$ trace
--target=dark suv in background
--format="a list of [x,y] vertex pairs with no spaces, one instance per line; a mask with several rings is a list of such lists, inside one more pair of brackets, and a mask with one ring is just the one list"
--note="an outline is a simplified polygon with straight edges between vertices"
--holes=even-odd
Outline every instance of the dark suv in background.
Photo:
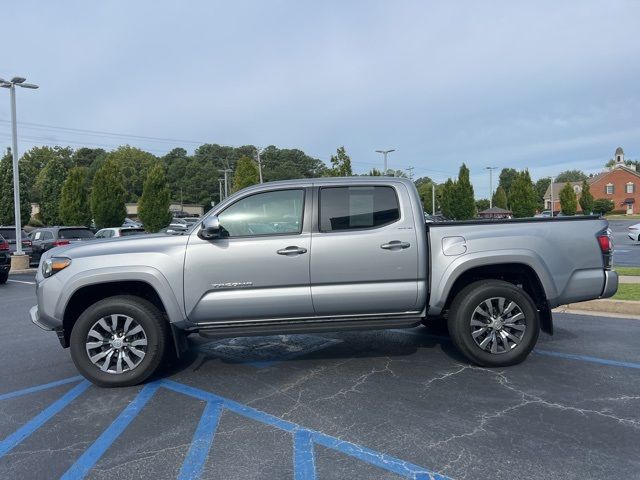
[[91,229],[85,227],[67,226],[55,226],[57,227],[39,228],[30,233],[33,253],[31,263],[39,263],[41,257],[43,253],[55,247],[82,241],[94,240],[95,236]]
[[7,281],[11,263],[10,250],[9,244],[0,234],[0,284],[4,284]]
[[[13,254],[16,250],[16,241],[15,226],[0,226],[0,235],[7,241],[9,245],[10,253]],[[32,256],[32,243],[29,239],[25,231],[22,229],[22,249],[23,253]]]

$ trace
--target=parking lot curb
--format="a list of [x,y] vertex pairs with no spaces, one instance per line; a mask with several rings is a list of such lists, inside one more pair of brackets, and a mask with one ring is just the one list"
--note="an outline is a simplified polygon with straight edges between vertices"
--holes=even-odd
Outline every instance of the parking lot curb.
[[37,268],[28,268],[26,269],[10,270],[9,275],[24,274],[35,273],[37,272]]
[[559,307],[555,310],[562,312],[567,311],[595,312],[620,314],[630,316],[636,316],[640,318],[640,301],[617,300],[607,299],[602,299],[596,300],[570,304]]

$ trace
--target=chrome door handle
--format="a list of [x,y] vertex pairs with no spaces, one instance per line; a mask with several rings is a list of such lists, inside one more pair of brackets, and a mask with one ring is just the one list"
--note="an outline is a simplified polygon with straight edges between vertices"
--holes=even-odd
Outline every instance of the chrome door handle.
[[290,246],[283,249],[281,249],[277,250],[277,254],[282,255],[292,255],[303,254],[307,252],[307,249],[305,248],[294,246]]
[[380,246],[380,248],[387,250],[394,250],[405,249],[410,247],[410,243],[394,240]]

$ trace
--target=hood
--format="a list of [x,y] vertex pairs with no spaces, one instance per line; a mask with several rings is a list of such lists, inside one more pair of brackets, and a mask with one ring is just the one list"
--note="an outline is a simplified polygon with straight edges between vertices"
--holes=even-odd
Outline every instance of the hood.
[[78,258],[108,255],[127,254],[141,254],[151,252],[161,252],[179,246],[186,246],[189,236],[183,235],[149,234],[151,235],[138,235],[71,243],[67,245],[56,247],[43,254],[43,258],[48,258],[56,256],[66,257],[71,259]]

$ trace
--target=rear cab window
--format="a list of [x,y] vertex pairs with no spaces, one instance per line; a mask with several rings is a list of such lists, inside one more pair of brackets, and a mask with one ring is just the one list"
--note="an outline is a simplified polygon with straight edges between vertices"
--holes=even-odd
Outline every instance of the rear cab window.
[[400,210],[398,198],[395,189],[389,186],[350,186],[346,187],[320,187],[319,214],[319,228],[321,232],[367,229],[378,228],[395,222],[400,219]]

